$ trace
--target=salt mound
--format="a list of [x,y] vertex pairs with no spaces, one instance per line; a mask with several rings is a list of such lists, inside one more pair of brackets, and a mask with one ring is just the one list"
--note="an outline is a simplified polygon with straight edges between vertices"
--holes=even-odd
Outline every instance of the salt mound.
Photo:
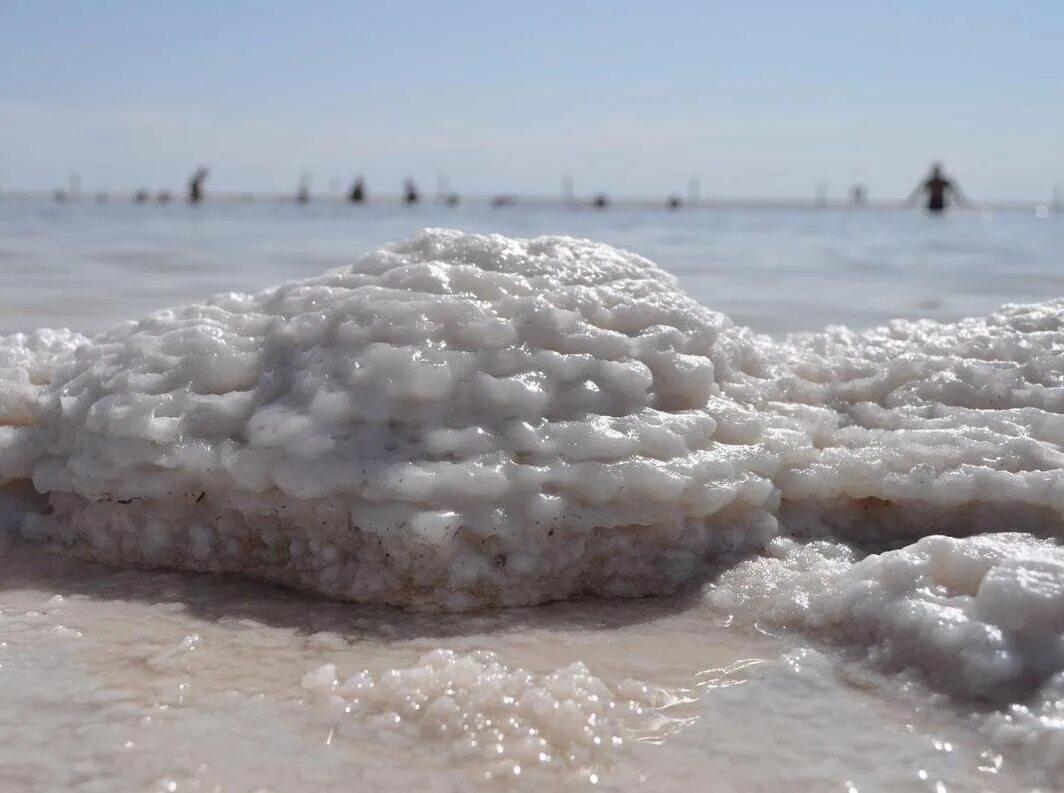
[[550,237],[526,240],[430,231],[371,253],[349,268],[254,295],[226,295],[126,323],[88,341],[68,335],[7,343],[18,374],[0,393],[0,482],[30,478],[48,506],[23,520],[22,533],[83,555],[119,563],[244,573],[347,599],[440,609],[536,603],[580,593],[641,595],[674,591],[703,572],[706,558],[731,549],[760,547],[782,530],[883,544],[945,531],[958,535],[1016,528],[1060,538],[1064,492],[1064,301],[1017,308],[955,324],[899,323],[859,335],[840,329],[776,341],[754,334],[688,299],[668,274],[639,256],[587,241]]
[[579,592],[634,595],[671,591],[694,574],[708,547],[772,534],[771,483],[744,461],[762,454],[715,443],[718,422],[704,406],[715,391],[715,360],[726,358],[720,336],[731,322],[684,297],[669,274],[638,256],[584,241],[552,237],[523,241],[436,230],[367,255],[352,267],[250,296],[232,294],[125,323],[83,345],[54,369],[33,427],[20,429],[21,444],[6,456],[9,469],[30,471],[35,488],[48,495],[50,512],[26,521],[25,534],[95,558],[124,563],[246,573],[345,598],[436,608],[541,602]]

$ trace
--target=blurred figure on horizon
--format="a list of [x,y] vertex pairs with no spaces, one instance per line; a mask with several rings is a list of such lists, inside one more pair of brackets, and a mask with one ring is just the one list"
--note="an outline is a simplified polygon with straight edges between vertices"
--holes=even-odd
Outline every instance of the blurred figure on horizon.
[[926,209],[932,213],[941,213],[946,209],[951,199],[959,206],[966,206],[968,202],[960,191],[957,185],[944,176],[941,163],[932,163],[931,171],[927,179],[918,184],[904,204],[910,206],[915,205],[921,193],[926,193],[927,197]]
[[605,209],[609,207],[609,199],[606,194],[600,193],[595,196],[592,201],[592,206],[597,209]]
[[148,202],[150,198],[150,194],[148,190],[144,189],[140,189],[134,193],[133,199],[134,203],[139,204],[143,204]]
[[366,198],[364,180],[360,175],[354,182],[348,195],[348,201],[352,203],[364,203]]
[[420,199],[420,195],[413,180],[409,178],[404,180],[404,187],[403,202],[407,205],[413,205],[418,203]]
[[850,199],[851,205],[855,207],[863,207],[866,203],[866,197],[867,195],[865,186],[861,184],[856,184],[851,188]]
[[189,181],[188,192],[188,201],[192,204],[199,204],[204,198],[203,184],[209,174],[208,168],[201,166],[193,175]]
[[295,200],[299,204],[305,204],[309,202],[310,198],[309,175],[303,174],[301,177]]

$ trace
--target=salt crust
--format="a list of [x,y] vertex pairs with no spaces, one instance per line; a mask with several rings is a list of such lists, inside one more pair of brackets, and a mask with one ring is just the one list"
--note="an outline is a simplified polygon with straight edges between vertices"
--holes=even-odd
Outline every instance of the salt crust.
[[1064,427],[1064,302],[1007,308],[990,317],[951,324],[900,322],[862,334],[839,329],[777,341],[754,334],[683,296],[672,277],[642,257],[591,242],[547,237],[530,240],[430,231],[366,255],[355,266],[253,295],[229,294],[120,325],[92,339],[52,332],[4,339],[5,384],[0,393],[0,479],[31,481],[48,498],[48,512],[26,517],[22,533],[93,558],[142,565],[244,573],[343,598],[433,609],[536,603],[580,593],[639,595],[672,591],[701,574],[705,558],[731,549],[756,548],[783,532],[824,534],[859,541],[1019,528],[1060,537]]
[[727,570],[706,592],[707,603],[750,624],[820,634],[846,647],[863,649],[874,666],[911,674],[956,699],[998,709],[981,719],[994,744],[1013,755],[1026,755],[1044,769],[1064,772],[1064,548],[1057,544],[1014,532],[957,539],[940,536],[926,537],[907,547],[861,558],[845,545],[823,541],[802,544],[782,537],[772,541],[764,554]]
[[[940,690],[996,708],[985,720],[996,745],[1033,754],[1045,768],[1064,768],[1064,530],[1064,301],[1008,307],[989,317],[956,323],[900,322],[860,334],[837,328],[775,341],[742,328],[685,298],[670,276],[640,256],[565,237],[518,240],[431,231],[369,254],[352,267],[254,295],[225,295],[118,326],[92,340],[64,330],[0,337],[0,501],[9,524],[30,480],[48,503],[22,520],[22,534],[87,557],[129,564],[245,573],[344,598],[432,609],[535,603],[582,593],[637,595],[672,591],[701,574],[706,558],[725,551],[764,548],[762,555],[728,569],[706,593],[708,605],[753,623],[803,629],[864,650],[876,665],[914,673]],[[339,686],[328,668],[304,681],[336,706],[416,724],[492,739],[491,729],[509,730],[503,762],[594,763],[594,741],[642,728],[614,716],[656,706],[573,667],[541,677],[510,669],[489,655],[436,654],[415,668]],[[524,696],[554,696],[583,726],[539,724]],[[524,694],[493,709],[477,698],[509,684]],[[614,705],[590,733],[584,728],[603,703]],[[464,674],[472,680],[461,695],[446,694]],[[507,726],[481,724],[490,713]]]
[[612,686],[593,675],[580,661],[543,675],[507,666],[492,652],[457,653],[441,649],[425,654],[415,666],[374,675],[364,670],[340,681],[335,665],[327,664],[306,674],[301,684],[333,713],[341,730],[348,716],[409,739],[440,740],[457,762],[468,761],[491,777],[507,778],[536,769],[562,768],[591,774],[631,740],[660,741],[684,725],[685,719],[667,716],[668,709],[685,701],[681,695],[634,680],[624,680]]

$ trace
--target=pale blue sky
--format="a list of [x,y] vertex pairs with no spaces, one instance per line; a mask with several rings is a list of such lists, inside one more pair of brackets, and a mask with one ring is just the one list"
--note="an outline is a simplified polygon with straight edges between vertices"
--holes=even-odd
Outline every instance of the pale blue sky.
[[556,194],[562,173],[572,173],[578,191],[656,195],[683,189],[689,175],[699,175],[706,196],[807,196],[821,178],[838,197],[852,181],[868,182],[873,199],[906,194],[932,159],[941,158],[969,195],[981,199],[1046,199],[1054,183],[1064,183],[1064,1],[1048,0],[909,2],[535,2],[174,2],[4,0],[0,10],[0,186],[6,189],[55,187],[77,170],[87,190],[178,187],[200,161],[212,166],[212,189],[288,190],[307,169],[319,190],[361,171],[377,191],[390,190],[407,174],[433,190],[438,174],[447,174],[455,190]]

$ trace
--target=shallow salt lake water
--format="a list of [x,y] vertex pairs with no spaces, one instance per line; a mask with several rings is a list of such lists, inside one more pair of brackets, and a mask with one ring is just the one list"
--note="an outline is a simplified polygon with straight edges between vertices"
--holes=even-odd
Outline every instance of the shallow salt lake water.
[[[797,634],[739,627],[694,591],[672,598],[631,601],[584,600],[529,609],[456,616],[420,615],[321,600],[264,585],[210,576],[116,570],[11,544],[0,559],[0,790],[333,791],[380,787],[434,790],[504,789],[779,790],[1055,790],[1038,768],[996,753],[972,711],[959,711],[915,685],[870,671],[845,654]],[[149,207],[24,203],[0,200],[0,332],[64,325],[86,332],[217,291],[256,289],[348,263],[359,253],[429,225],[523,236],[557,232],[589,237],[637,251],[674,272],[693,297],[760,331],[779,333],[841,323],[864,328],[894,317],[951,319],[990,312],[1003,302],[1064,297],[1064,217],[967,213],[932,220],[916,213],[829,210],[573,211],[540,208],[229,205]],[[604,726],[585,734],[564,723],[546,725],[531,761],[515,747],[514,732],[495,742],[484,719],[513,717],[504,693],[462,703],[470,716],[457,721],[481,735],[477,746],[420,718],[402,684],[370,706],[301,681],[332,663],[341,681],[365,668],[382,688],[391,669],[414,670],[424,655],[441,648],[464,655],[492,651],[504,676],[521,667],[534,677],[519,690],[569,686],[571,674],[544,677],[582,661],[603,692],[585,700]]]
[[678,211],[591,210],[542,207],[435,206],[244,204],[135,206],[124,203],[60,205],[0,198],[0,332],[62,326],[85,332],[101,330],[115,322],[222,291],[253,291],[276,283],[320,274],[388,241],[405,239],[427,225],[519,236],[565,233],[619,246],[648,257],[678,276],[684,288],[698,301],[764,333],[822,329],[827,323],[866,328],[897,317],[948,320],[989,313],[1005,302],[1035,301],[1064,295],[1064,215],[1009,212],[965,212],[932,219],[919,212],[878,210],[705,209]]

